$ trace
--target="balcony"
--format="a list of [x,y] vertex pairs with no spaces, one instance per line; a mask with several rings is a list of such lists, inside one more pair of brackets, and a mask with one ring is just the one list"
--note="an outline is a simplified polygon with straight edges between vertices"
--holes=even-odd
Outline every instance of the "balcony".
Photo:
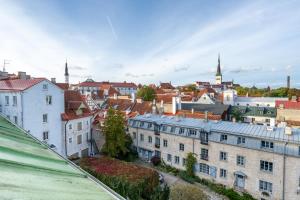
[[159,136],[160,134],[160,132],[158,131],[154,131],[154,134]]
[[201,154],[200,154],[200,158],[203,160],[209,161],[208,160],[208,155],[203,154],[205,155]]
[[155,144],[155,148],[160,148],[160,144]]

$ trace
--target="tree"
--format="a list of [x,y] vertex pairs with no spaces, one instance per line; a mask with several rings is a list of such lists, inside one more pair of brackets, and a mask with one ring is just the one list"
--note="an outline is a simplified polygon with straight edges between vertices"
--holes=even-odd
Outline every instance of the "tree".
[[139,97],[143,99],[145,101],[152,101],[155,97],[155,90],[152,88],[148,86],[143,86],[143,87],[139,89],[137,93],[137,97]]
[[191,153],[188,153],[186,160],[186,171],[188,176],[193,177],[194,177],[194,166],[197,161],[193,153],[189,152]]
[[103,133],[105,137],[105,143],[103,147],[102,152],[106,154],[111,157],[120,157],[125,154],[129,151],[128,147],[128,143],[130,146],[130,141],[128,141],[128,137],[126,136],[125,127],[125,121],[124,117],[121,112],[110,108],[107,112],[107,116],[104,122],[104,125],[102,129]]
[[171,188],[170,199],[173,200],[208,200],[208,199],[207,195],[203,193],[203,191],[199,188],[195,186],[191,185],[177,184]]

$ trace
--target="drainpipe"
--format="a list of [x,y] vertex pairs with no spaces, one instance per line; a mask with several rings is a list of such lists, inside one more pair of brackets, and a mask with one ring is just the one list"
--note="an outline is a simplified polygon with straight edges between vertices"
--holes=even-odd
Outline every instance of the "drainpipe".
[[282,195],[282,200],[285,200],[285,183],[286,169],[286,147],[288,143],[286,141],[284,145],[283,161],[283,185],[282,192],[283,190]]
[[65,151],[66,159],[68,157],[67,154],[67,132],[66,134],[67,130],[67,125],[69,122],[69,120],[67,120],[65,124],[64,132],[65,140]]

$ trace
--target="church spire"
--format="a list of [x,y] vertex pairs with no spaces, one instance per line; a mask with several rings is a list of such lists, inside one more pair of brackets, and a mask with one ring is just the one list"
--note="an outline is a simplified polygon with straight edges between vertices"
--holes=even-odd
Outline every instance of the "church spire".
[[65,79],[65,83],[69,83],[69,79],[68,66],[67,61],[66,59],[65,68],[65,74],[64,72]]
[[216,76],[221,76],[222,75],[221,72],[220,59],[220,53],[218,56],[218,63]]

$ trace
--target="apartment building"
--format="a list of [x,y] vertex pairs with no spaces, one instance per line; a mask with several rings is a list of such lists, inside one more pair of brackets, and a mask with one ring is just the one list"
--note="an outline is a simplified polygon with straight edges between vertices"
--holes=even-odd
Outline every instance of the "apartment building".
[[296,127],[300,127],[300,97],[296,98],[294,95],[291,100],[281,101],[276,101],[277,115],[277,121],[280,122],[281,122],[289,126]]
[[140,157],[147,160],[154,156],[159,156],[168,164],[179,169],[185,169],[185,165],[187,153],[191,152],[195,154],[198,162],[195,166],[195,172],[199,177],[208,179],[235,189],[248,192],[258,199],[273,200],[285,200],[300,199],[300,130],[291,128],[282,128],[242,123],[237,123],[225,121],[211,121],[187,118],[170,117],[157,115],[146,114],[137,116],[129,120],[129,132],[133,140],[133,144],[137,148]]
[[4,80],[0,81],[0,112],[13,122],[28,131],[39,140],[43,141],[51,146],[50,147],[62,155],[64,151],[63,138],[61,130],[61,115],[64,111],[64,91],[53,83],[44,78],[29,78],[24,77],[19,79]]
[[85,100],[83,98],[78,91],[66,90],[64,94],[65,102],[65,111],[62,115],[62,124],[65,141],[65,154],[68,158],[72,159],[89,156],[91,152],[91,133],[93,113],[91,111]]

